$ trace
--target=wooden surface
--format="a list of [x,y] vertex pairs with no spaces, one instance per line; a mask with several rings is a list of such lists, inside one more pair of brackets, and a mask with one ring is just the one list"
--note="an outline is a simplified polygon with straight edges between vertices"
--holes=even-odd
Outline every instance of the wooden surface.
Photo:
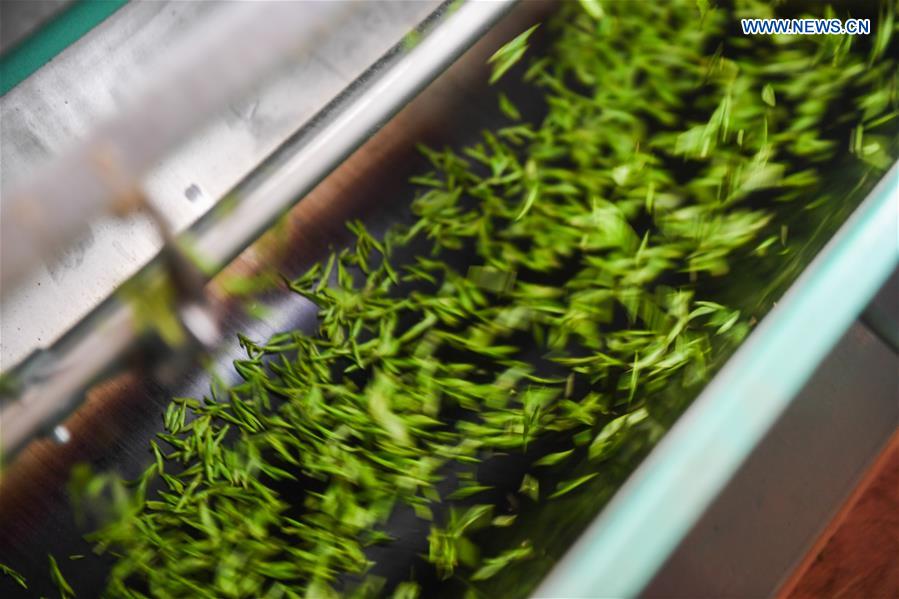
[[899,430],[896,430],[886,448],[864,477],[855,491],[829,525],[779,594],[779,599],[899,599]]

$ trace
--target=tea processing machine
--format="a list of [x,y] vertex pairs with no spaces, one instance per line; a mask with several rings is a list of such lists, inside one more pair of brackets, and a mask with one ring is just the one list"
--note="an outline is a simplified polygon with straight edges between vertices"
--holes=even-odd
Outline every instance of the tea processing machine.
[[[42,569],[48,551],[77,553],[86,547],[67,515],[66,477],[73,463],[88,461],[129,475],[151,458],[142,449],[160,428],[160,414],[170,397],[203,394],[213,369],[222,374],[240,351],[236,333],[263,339],[285,328],[309,328],[315,315],[282,292],[268,291],[252,300],[251,311],[226,282],[272,264],[294,273],[346,241],[344,222],[362,217],[376,233],[403,214],[408,178],[422,165],[414,144],[453,145],[468,142],[495,119],[486,60],[498,47],[554,9],[553,2],[362,0],[349,2],[216,3],[184,2],[51,2],[49,15],[14,13],[15,3],[3,4],[2,91],[2,202],[0,206],[0,369],[3,373],[0,412],[0,563],[8,556]],[[894,164],[869,195],[816,251],[802,274],[533,593],[540,597],[768,596],[774,593],[899,424],[899,229],[899,166]],[[103,571],[83,571],[81,585],[101,585]],[[178,321],[169,329],[153,320],[161,311]]]

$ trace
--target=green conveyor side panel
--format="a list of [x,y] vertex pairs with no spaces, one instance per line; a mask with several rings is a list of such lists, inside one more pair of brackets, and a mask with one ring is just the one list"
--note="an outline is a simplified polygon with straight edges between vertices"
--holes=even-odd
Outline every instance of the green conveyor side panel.
[[0,95],[4,94],[41,67],[108,17],[126,3],[126,0],[78,0],[70,6],[23,40],[0,58]]

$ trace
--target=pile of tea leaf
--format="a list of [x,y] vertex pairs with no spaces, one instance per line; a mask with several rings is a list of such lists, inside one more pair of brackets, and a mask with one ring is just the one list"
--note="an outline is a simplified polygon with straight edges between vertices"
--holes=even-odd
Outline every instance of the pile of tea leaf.
[[[434,596],[449,589],[474,596],[524,595],[530,588],[509,581],[531,580],[560,557],[553,526],[533,515],[572,498],[592,517],[635,459],[644,454],[747,331],[753,314],[724,304],[715,291],[742,277],[739,267],[790,253],[783,213],[810,212],[834,199],[821,174],[848,151],[873,182],[893,161],[897,106],[896,53],[889,53],[893,9],[875,17],[872,36],[743,37],[738,18],[775,16],[765,3],[737,0],[723,8],[707,8],[705,2],[567,2],[551,20],[511,41],[493,59],[496,80],[521,59],[529,43],[543,36],[547,51],[520,66],[529,93],[543,96],[541,117],[526,119],[512,97],[497,95],[506,123],[461,151],[424,149],[434,169],[415,178],[414,224],[392,228],[378,240],[354,222],[355,241],[289,285],[318,308],[319,328],[313,336],[290,330],[261,343],[241,338],[248,357],[234,364],[244,382],[200,399],[176,398],[165,413],[166,432],[152,445],[153,463],[117,503],[119,516],[91,537],[98,549],[116,555],[106,591],[113,596],[269,597]],[[426,530],[409,564],[389,564],[396,520],[406,518]],[[95,478],[84,486],[94,499],[109,491],[104,478]]]

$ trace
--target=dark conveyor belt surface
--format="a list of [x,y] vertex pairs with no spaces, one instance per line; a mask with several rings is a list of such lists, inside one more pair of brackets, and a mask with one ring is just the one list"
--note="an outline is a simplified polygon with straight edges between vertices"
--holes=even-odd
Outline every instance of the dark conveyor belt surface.
[[[411,219],[408,201],[415,189],[407,179],[427,168],[427,161],[416,148],[416,144],[460,146],[475,141],[479,132],[502,119],[492,91],[484,84],[490,72],[486,61],[498,46],[547,12],[548,4],[519,9],[486,37],[297,205],[275,228],[242,255],[209,286],[227,305],[223,339],[228,340],[214,358],[214,367],[208,370],[197,363],[186,373],[168,363],[149,371],[142,367],[143,354],[136,354],[128,371],[90,390],[85,407],[68,421],[73,441],[61,447],[46,439],[32,444],[4,474],[0,503],[0,514],[16,514],[13,518],[0,517],[0,563],[16,565],[34,591],[52,595],[54,587],[47,579],[47,553],[59,556],[84,555],[77,571],[71,571],[64,557],[60,565],[75,590],[101,588],[112,562],[107,556],[92,556],[91,547],[82,537],[97,521],[76,522],[67,486],[73,466],[86,462],[98,471],[114,471],[129,479],[138,476],[148,464],[148,442],[163,430],[161,416],[172,397],[200,397],[209,392],[211,370],[227,384],[239,380],[231,361],[247,356],[236,335],[261,341],[287,329],[314,331],[315,313],[311,306],[294,293],[282,288],[252,294],[248,302],[232,292],[228,283],[261,274],[296,278],[333,248],[343,247],[352,239],[344,223],[361,218],[374,234],[382,233],[390,223]],[[10,579],[0,576],[0,596],[17,596],[21,591]],[[418,538],[402,554],[408,557],[422,550]],[[446,115],[465,115],[464,125]]]
[[[229,306],[227,323],[229,344],[214,358],[217,389],[240,381],[230,362],[247,357],[235,335],[260,343],[284,331],[315,332],[316,314],[313,304],[289,289],[277,277],[294,280],[315,263],[352,241],[345,223],[360,218],[379,240],[394,222],[414,223],[409,200],[423,189],[408,180],[431,169],[415,146],[463,148],[481,140],[481,132],[509,126],[510,116],[497,105],[497,90],[514,100],[525,121],[538,122],[549,109],[531,86],[520,81],[523,66],[517,67],[495,87],[488,86],[486,60],[500,44],[527,28],[543,11],[530,8],[512,14],[306,198],[291,213],[212,284]],[[162,416],[171,397],[202,397],[210,387],[208,370],[198,366],[186,375],[136,369],[92,390],[87,406],[72,419],[73,442],[62,448],[43,442],[30,448],[6,475],[0,500],[0,562],[17,566],[39,592],[48,593],[46,554],[53,553],[75,590],[101,589],[113,562],[108,555],[95,556],[80,535],[98,525],[99,500],[76,520],[66,484],[71,466],[87,460],[96,471],[114,471],[130,479],[138,476],[154,461],[147,444],[162,428]],[[678,379],[679,388],[653,391],[667,400],[653,411],[654,428],[633,423],[634,434],[614,448],[614,459],[604,461],[599,476],[583,479],[595,470],[585,445],[573,446],[565,434],[548,434],[515,452],[491,449],[476,469],[455,462],[443,467],[437,489],[444,499],[429,506],[433,522],[442,524],[480,504],[493,504],[493,517],[517,516],[513,526],[495,526],[471,535],[486,555],[496,555],[538,538],[541,545],[528,551],[528,560],[481,583],[480,591],[495,596],[523,596],[532,590],[651,447],[665,427],[679,415],[705,382]],[[746,255],[729,266],[741,276],[704,276],[699,286],[704,298],[740,310],[740,323],[748,326],[760,319],[877,180],[853,160],[839,154],[826,163],[830,199],[816,210],[808,210],[811,201],[784,203],[765,230],[776,237],[758,236],[768,249]],[[422,596],[460,595],[467,585],[459,576],[447,582],[422,558],[430,549],[431,522],[410,507],[398,505],[383,527],[396,541],[366,548],[366,556],[376,562],[370,573],[383,578],[388,589],[415,575],[423,588]],[[590,381],[573,375],[565,393],[573,398],[597,390],[616,398],[589,432],[588,442],[613,418],[632,413],[627,383]],[[322,482],[301,477],[298,481],[268,481],[300,516],[305,496],[326,489]],[[234,282],[251,273],[276,274],[274,287],[249,300],[236,297]],[[523,480],[539,481],[540,497],[563,490],[567,481],[587,481],[575,491],[539,505],[530,499],[536,488],[521,484]],[[549,379],[564,370],[545,361],[537,344],[521,358],[545,366],[534,375]],[[533,34],[530,52],[537,57],[547,50],[556,32],[546,25]],[[448,501],[445,496],[472,474],[484,491]],[[548,475],[533,463],[539,459],[571,450],[571,459]],[[762,185],[745,199],[746,207],[769,207],[775,197]],[[447,261],[461,272],[478,257],[469,250],[452,253]],[[684,180],[704,172],[702,160],[685,160],[678,172]],[[333,585],[340,590],[353,589],[363,579],[341,574]],[[627,313],[619,310],[607,322],[609,329],[629,327]],[[734,346],[722,343],[709,366],[712,373]],[[420,246],[399,249],[395,262],[408,265]],[[681,272],[662,275],[668,285],[677,285],[696,276]],[[440,419],[475,419],[458,405]],[[830,135],[842,140],[845,124]],[[637,220],[637,226],[650,228],[650,222]],[[69,555],[85,555],[83,559],[68,561]],[[702,108],[692,118],[702,121]]]

